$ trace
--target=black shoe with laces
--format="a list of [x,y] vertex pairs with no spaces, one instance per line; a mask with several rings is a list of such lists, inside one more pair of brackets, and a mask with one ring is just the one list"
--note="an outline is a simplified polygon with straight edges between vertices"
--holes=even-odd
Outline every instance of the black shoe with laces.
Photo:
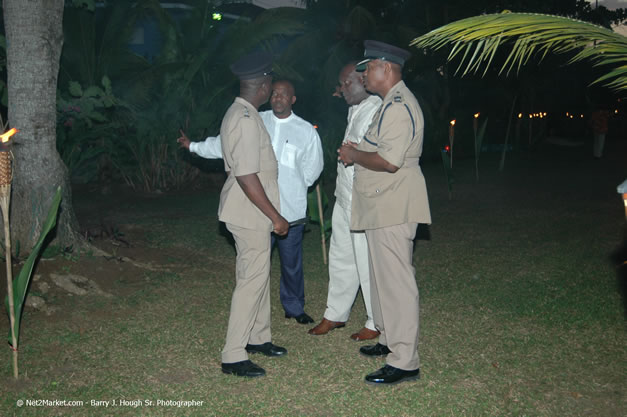
[[364,356],[371,357],[376,357],[385,356],[391,352],[387,346],[379,343],[373,345],[363,346],[359,349],[360,353]]
[[265,342],[267,343],[256,345],[250,344],[246,345],[246,351],[249,353],[260,353],[266,356],[273,357],[283,356],[287,354],[287,349],[276,345],[270,342]]
[[221,367],[224,374],[230,374],[238,376],[251,377],[257,377],[264,376],[266,373],[264,369],[258,366],[249,360],[242,361],[231,363],[222,363]]
[[403,370],[386,364],[384,367],[370,374],[365,377],[365,382],[374,385],[391,385],[407,381],[416,380],[420,378],[420,369],[410,370]]
[[303,313],[297,316],[293,316],[288,314],[289,313],[285,313],[285,318],[290,319],[288,318],[293,318],[300,324],[309,324],[314,323],[314,321],[310,316],[305,313]]

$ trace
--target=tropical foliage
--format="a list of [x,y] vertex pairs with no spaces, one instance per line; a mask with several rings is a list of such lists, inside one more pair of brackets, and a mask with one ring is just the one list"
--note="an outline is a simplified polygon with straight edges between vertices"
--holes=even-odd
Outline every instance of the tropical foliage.
[[[196,160],[178,149],[174,141],[181,128],[197,140],[217,132],[221,118],[236,89],[236,82],[224,63],[233,61],[237,56],[260,45],[265,49],[274,50],[277,36],[290,36],[302,31],[301,19],[291,13],[269,10],[251,21],[241,19],[230,25],[221,25],[212,20],[213,3],[201,0],[187,1],[185,14],[176,19],[156,0],[142,0],[135,3],[113,0],[94,10],[82,7],[66,7],[64,34],[66,41],[61,63],[59,119],[59,149],[75,180],[123,181],[135,188],[150,191],[177,188],[191,183],[199,174],[199,167],[208,170],[222,165]],[[160,45],[155,55],[143,56],[128,48],[135,30],[148,24],[156,26]],[[76,95],[77,85],[90,94],[102,90],[105,81],[107,102],[88,113],[82,104],[106,97],[102,94]]]
[[117,131],[124,126],[123,121],[113,117],[115,112],[128,107],[124,103],[114,96],[111,83],[107,76],[103,76],[100,85],[91,85],[85,89],[76,81],[69,81],[67,92],[59,89],[57,103],[57,149],[65,164],[72,175],[72,180],[78,182],[87,182],[95,180],[97,174],[101,168],[99,164],[107,149],[105,145],[111,138],[115,137]]
[[[25,261],[17,277],[13,279],[12,286],[13,301],[9,303],[8,290],[5,299],[5,307],[8,315],[14,326],[10,325],[7,338],[9,343],[16,352],[18,348],[22,314],[26,300],[30,281],[35,263],[40,253],[47,236],[51,230],[55,227],[62,196],[61,188],[59,187],[56,192],[38,240]],[[17,378],[17,358],[15,358],[14,367],[15,365],[14,373]],[[9,307],[12,303],[13,310]],[[12,268],[9,264],[8,268]]]
[[570,58],[569,63],[590,59],[595,65],[605,67],[608,71],[595,81],[617,90],[627,90],[627,38],[608,29],[585,22],[563,17],[537,14],[503,12],[499,14],[493,14],[468,18],[445,25],[415,39],[411,44],[417,47],[439,49],[446,46],[453,46],[447,60],[460,59],[456,73],[462,70],[462,75],[476,73],[483,67],[484,76],[502,44],[513,44],[509,53],[499,72],[509,73],[513,68],[517,71],[534,56],[544,57],[550,53],[576,53]]

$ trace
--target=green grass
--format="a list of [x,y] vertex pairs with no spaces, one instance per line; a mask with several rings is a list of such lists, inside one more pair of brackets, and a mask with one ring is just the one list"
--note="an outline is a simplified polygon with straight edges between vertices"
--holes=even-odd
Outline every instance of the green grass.
[[[269,372],[265,378],[241,379],[220,373],[220,354],[224,341],[234,277],[234,250],[214,219],[218,192],[164,197],[121,207],[116,216],[143,229],[149,246],[158,250],[164,264],[176,265],[162,272],[135,270],[135,276],[115,276],[113,287],[125,295],[110,299],[74,298],[63,303],[64,310],[51,318],[27,310],[23,323],[20,356],[21,381],[12,381],[9,348],[0,352],[0,415],[31,416],[71,415],[102,416],[499,416],[621,416],[627,414],[625,375],[627,363],[624,305],[616,287],[617,269],[608,259],[620,241],[625,219],[615,188],[624,174],[618,156],[599,165],[574,149],[557,157],[547,152],[512,155],[504,173],[497,173],[498,157],[482,156],[482,181],[474,183],[474,161],[456,161],[456,179],[451,202],[440,165],[425,166],[433,217],[429,240],[417,240],[414,258],[421,299],[421,381],[390,387],[372,387],[362,382],[365,375],[383,365],[383,360],[362,358],[349,335],[363,325],[365,312],[359,296],[346,327],[320,337],[308,336],[306,327],[284,318],[278,295],[278,256],[273,257],[272,280],[273,341],[289,349],[286,358],[252,357]],[[319,321],[326,305],[328,274],[322,263],[318,228],[311,226],[305,237],[306,311]],[[15,407],[18,399],[83,400],[83,407]],[[142,407],[96,408],[90,400],[142,400]],[[147,405],[159,399],[204,401],[203,406],[188,408]]]

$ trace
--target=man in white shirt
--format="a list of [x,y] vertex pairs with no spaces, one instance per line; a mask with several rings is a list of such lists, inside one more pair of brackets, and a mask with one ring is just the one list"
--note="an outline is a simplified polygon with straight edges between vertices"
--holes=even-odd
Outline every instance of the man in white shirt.
[[[344,327],[360,286],[367,314],[367,320],[364,327],[358,332],[351,335],[352,339],[358,341],[376,338],[379,334],[374,324],[370,298],[370,287],[368,247],[364,231],[354,232],[350,231],[352,191],[353,185],[354,167],[338,163],[335,195],[336,199],[332,217],[332,232],[329,256],[329,281],[327,305],[323,320],[308,332],[313,335],[323,335],[336,328]],[[341,71],[339,77],[340,87],[336,95],[342,95],[349,106],[348,122],[343,143],[349,142],[360,143],[374,115],[383,101],[378,96],[368,94],[362,83],[362,74],[355,71],[355,63],[349,63]]]
[[[270,103],[273,110],[261,112],[260,115],[271,138],[273,149],[278,162],[278,182],[280,198],[280,213],[290,223],[306,218],[307,200],[307,189],[316,181],[323,169],[323,155],[320,138],[315,128],[309,123],[292,112],[292,106],[296,100],[294,87],[288,80],[274,81]],[[287,318],[294,318],[300,324],[313,323],[313,319],[304,312],[304,277],[302,259],[302,243],[305,223],[291,225],[286,237],[272,236],[272,245],[277,244],[281,263],[280,298]],[[203,142],[191,142],[181,130],[181,137],[177,139],[181,146],[202,157],[211,159],[222,158],[222,151],[220,137],[209,137]]]

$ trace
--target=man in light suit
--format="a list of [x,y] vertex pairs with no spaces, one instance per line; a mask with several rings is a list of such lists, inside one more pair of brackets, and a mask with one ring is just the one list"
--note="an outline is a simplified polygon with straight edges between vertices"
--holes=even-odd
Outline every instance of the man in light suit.
[[[321,322],[308,332],[313,335],[323,335],[334,329],[344,327],[360,287],[366,311],[366,321],[363,328],[350,336],[355,342],[377,338],[379,334],[375,327],[371,305],[369,268],[368,263],[368,246],[364,231],[351,231],[350,225],[354,167],[338,163],[335,193],[336,200],[333,210],[329,257],[329,279],[327,307]],[[381,104],[381,100],[377,95],[369,94],[365,89],[362,82],[362,73],[356,71],[355,62],[351,62],[343,67],[339,75],[339,91],[335,94],[343,97],[349,106],[348,120],[343,143],[352,142],[357,143],[361,141],[369,126],[375,113]]]

